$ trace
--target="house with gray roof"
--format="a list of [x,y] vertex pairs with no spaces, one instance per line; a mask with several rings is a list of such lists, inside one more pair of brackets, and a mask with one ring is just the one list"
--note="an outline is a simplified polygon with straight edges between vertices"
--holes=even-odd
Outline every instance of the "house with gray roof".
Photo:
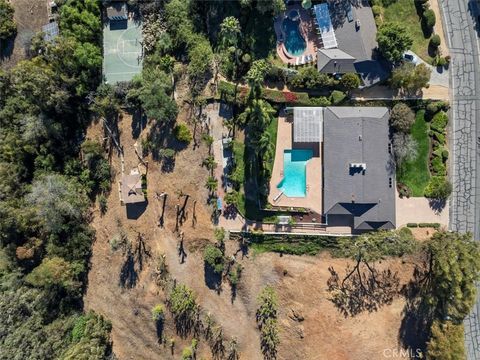
[[355,64],[356,60],[354,57],[339,49],[319,49],[317,52],[317,67],[318,71],[323,73],[330,74],[342,74],[350,72],[356,72]]
[[350,225],[353,231],[363,231],[379,229],[395,229],[395,169],[389,137],[389,129],[388,125],[389,113],[387,107],[328,107],[324,109],[323,120],[323,208],[329,225]]

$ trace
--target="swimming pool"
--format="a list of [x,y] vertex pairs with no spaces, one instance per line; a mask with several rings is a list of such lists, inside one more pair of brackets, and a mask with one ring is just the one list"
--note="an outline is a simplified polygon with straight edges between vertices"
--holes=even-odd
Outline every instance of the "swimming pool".
[[289,197],[306,197],[306,163],[312,158],[313,154],[312,150],[305,150],[293,149],[284,151],[284,172],[282,181],[276,187]]
[[283,28],[285,36],[285,40],[284,44],[286,49],[290,55],[294,56],[298,56],[305,52],[306,44],[305,40],[301,34],[299,28],[300,22],[299,20],[295,21],[290,18],[290,15],[283,20]]

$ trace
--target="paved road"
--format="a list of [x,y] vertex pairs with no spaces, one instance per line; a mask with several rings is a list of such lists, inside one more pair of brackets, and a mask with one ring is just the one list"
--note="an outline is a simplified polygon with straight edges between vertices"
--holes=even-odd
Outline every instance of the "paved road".
[[[452,107],[451,113],[452,123],[451,139],[452,149],[452,178],[454,190],[451,202],[450,226],[452,230],[463,232],[473,232],[476,240],[480,241],[480,144],[476,141],[480,134],[480,65],[477,34],[475,28],[475,22],[476,14],[472,14],[467,1],[463,0],[440,0],[452,59],[451,69]],[[469,360],[480,360],[480,287],[479,285],[476,305],[472,313],[465,321],[466,343]]]

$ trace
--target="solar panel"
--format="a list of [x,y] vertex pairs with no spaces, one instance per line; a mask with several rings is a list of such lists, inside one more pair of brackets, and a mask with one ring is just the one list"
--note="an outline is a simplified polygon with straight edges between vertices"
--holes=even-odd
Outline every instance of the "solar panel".
[[45,35],[44,36],[44,40],[47,41],[52,41],[59,33],[59,28],[57,23],[56,22],[52,22],[43,26],[42,27],[42,31]]
[[333,26],[331,20],[329,9],[327,3],[321,3],[323,4],[318,4],[314,6],[314,10],[317,21],[318,26],[320,30],[323,44],[325,49],[335,48],[338,47]]
[[294,142],[300,143],[305,142],[309,143],[314,142],[323,142],[323,108],[319,107],[294,107]]

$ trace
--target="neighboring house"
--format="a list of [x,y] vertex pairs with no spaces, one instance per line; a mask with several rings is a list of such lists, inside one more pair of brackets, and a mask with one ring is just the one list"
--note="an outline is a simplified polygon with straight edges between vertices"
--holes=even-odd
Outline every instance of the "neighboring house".
[[389,113],[386,107],[327,107],[324,112],[323,121],[324,126],[323,163],[324,212],[330,225],[334,223],[350,224],[354,230],[395,229],[395,169],[389,137],[389,129],[388,125]]
[[317,53],[317,68],[319,72],[330,74],[342,74],[350,72],[357,72],[354,66],[356,59],[352,56],[339,49],[320,49]]
[[112,1],[110,5],[106,9],[107,18],[111,21],[121,21],[128,20],[127,2],[123,1]]
[[330,74],[343,74],[349,72],[357,72],[363,80],[363,86],[370,86],[387,78],[389,74],[389,67],[385,62],[377,58],[376,53],[377,44],[376,39],[377,30],[371,8],[368,2],[352,2],[348,0],[329,0],[324,3],[315,5],[315,14],[317,21],[317,26],[322,38],[323,48],[317,51],[317,68],[319,72]]
[[123,175],[120,182],[120,200],[122,205],[132,204],[137,203],[141,203],[145,202],[145,197],[143,192],[142,187],[141,175],[137,172],[133,172],[129,175]]

